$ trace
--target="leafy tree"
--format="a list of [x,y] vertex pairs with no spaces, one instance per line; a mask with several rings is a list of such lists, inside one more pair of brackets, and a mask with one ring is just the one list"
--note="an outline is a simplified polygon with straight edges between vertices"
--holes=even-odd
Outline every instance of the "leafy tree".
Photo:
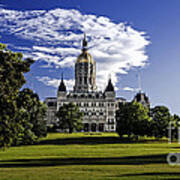
[[82,129],[82,125],[83,125],[82,123],[83,113],[79,111],[79,110],[78,106],[77,106],[72,103],[68,103],[70,104],[65,104],[59,108],[59,109],[56,115],[59,120],[58,123],[58,127],[61,129],[69,129],[69,133],[71,133],[75,130],[77,130],[78,131]]
[[134,136],[138,137],[139,135],[142,136],[146,135],[147,133],[150,119],[148,114],[149,112],[150,111],[141,104],[136,102],[131,102],[133,103],[128,103],[122,104],[116,112],[116,116],[117,128],[116,130],[117,132],[120,136],[121,137],[124,135],[128,135],[128,137]]
[[20,53],[15,53],[7,49],[6,45],[2,44],[0,44],[0,147],[4,148],[11,145],[13,141],[13,139],[17,137],[19,128],[19,123],[20,122],[16,121],[18,116],[19,116],[19,113],[17,113],[17,108],[16,101],[19,90],[23,85],[26,82],[24,76],[23,72],[24,73],[28,72],[30,70],[30,66],[34,61],[28,58],[28,59],[23,60],[23,55]]
[[164,106],[157,106],[151,109],[151,117],[152,119],[150,128],[152,136],[156,137],[157,138],[162,138],[163,136],[167,136],[169,122],[174,120],[173,119],[173,118],[170,113],[168,108]]
[[[172,117],[171,124],[172,129],[171,130],[171,135],[172,141],[174,139],[178,139],[179,137],[178,138],[178,133],[180,126],[180,117],[176,114],[175,113]],[[169,129],[169,126],[168,127]]]
[[47,109],[46,105],[39,100],[39,96],[31,90],[27,88],[24,89],[18,93],[17,104],[17,106],[19,110],[20,116],[18,119],[21,123],[20,136],[18,136],[18,141],[14,144],[30,144],[34,143],[37,139],[41,137],[46,136],[47,131],[46,124],[44,120],[44,118],[46,114],[46,109]]

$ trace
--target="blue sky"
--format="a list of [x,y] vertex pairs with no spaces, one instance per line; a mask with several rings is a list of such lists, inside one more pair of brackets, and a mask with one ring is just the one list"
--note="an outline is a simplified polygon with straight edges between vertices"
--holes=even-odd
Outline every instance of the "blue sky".
[[26,75],[28,81],[26,86],[34,89],[39,95],[43,99],[48,96],[55,96],[61,72],[63,71],[67,86],[72,88],[74,75],[73,70],[73,64],[77,56],[80,52],[80,42],[84,31],[86,31],[88,37],[90,49],[89,51],[94,57],[97,62],[98,69],[97,76],[98,86],[103,89],[110,73],[117,90],[117,96],[125,97],[127,100],[131,100],[135,94],[138,87],[137,72],[140,70],[142,81],[142,89],[149,96],[152,106],[159,105],[165,105],[169,107],[172,113],[180,114],[180,83],[179,79],[180,75],[180,52],[180,20],[180,0],[148,0],[80,0],[55,0],[51,1],[45,0],[33,0],[29,1],[23,0],[0,0],[0,41],[7,44],[9,48],[15,51],[21,51],[26,57],[31,56],[37,61],[32,67],[32,71]]

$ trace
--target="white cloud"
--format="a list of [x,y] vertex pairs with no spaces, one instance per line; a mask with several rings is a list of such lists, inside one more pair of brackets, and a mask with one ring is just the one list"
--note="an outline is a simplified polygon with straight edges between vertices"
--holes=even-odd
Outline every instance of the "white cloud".
[[[32,41],[34,45],[31,48],[32,53],[31,54],[35,60],[46,61],[49,68],[53,64],[57,67],[65,67],[72,68],[81,48],[81,41],[83,37],[83,32],[86,32],[89,42],[89,51],[97,62],[97,85],[103,90],[107,82],[108,75],[111,74],[112,79],[118,88],[118,74],[125,74],[133,67],[142,67],[146,65],[148,58],[145,52],[145,48],[149,44],[149,40],[147,40],[145,32],[140,32],[127,25],[124,23],[114,23],[108,18],[103,16],[89,15],[82,15],[79,11],[75,10],[56,9],[47,11],[46,10],[34,11],[22,11],[8,10],[2,8],[0,11],[0,32],[4,33],[8,33],[20,38]],[[48,84],[54,86],[54,82],[50,83]]]
[[135,92],[139,91],[141,89],[137,88],[128,87],[124,87],[122,90],[126,91]]
[[[36,77],[39,81],[48,86],[52,86],[53,87],[58,88],[59,85],[61,80],[55,78],[51,78],[47,76],[42,76],[44,77]],[[66,86],[68,89],[69,90],[73,90],[74,82],[75,81],[70,79],[68,80],[64,80],[64,82]]]

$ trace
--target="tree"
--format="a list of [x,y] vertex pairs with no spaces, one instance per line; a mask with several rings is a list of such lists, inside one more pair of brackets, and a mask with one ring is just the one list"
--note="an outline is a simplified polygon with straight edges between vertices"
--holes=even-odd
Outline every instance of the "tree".
[[136,102],[131,102],[133,103],[128,103],[122,104],[116,112],[116,119],[117,125],[116,130],[117,132],[120,136],[121,137],[124,135],[128,135],[128,137],[131,137],[132,135],[138,137],[139,135],[142,136],[146,135],[147,133],[150,119],[148,114],[149,112],[150,111],[141,104]]
[[168,108],[164,106],[157,106],[151,109],[151,113],[150,114],[152,119],[150,128],[151,132],[151,135],[157,138],[162,138],[163,136],[167,136],[169,122],[174,120],[173,119],[173,118],[170,113]]
[[72,103],[68,103],[70,104],[65,104],[59,108],[59,109],[56,115],[59,120],[58,123],[58,127],[61,129],[69,129],[69,133],[71,133],[75,130],[79,131],[80,130],[82,129],[82,125],[83,125],[82,123],[83,113],[79,110],[78,106],[77,106]]
[[46,105],[39,100],[39,96],[31,90],[27,88],[24,89],[18,93],[17,104],[17,106],[19,110],[20,115],[18,118],[21,124],[20,131],[17,141],[15,141],[15,144],[31,144],[35,142],[38,138],[46,136],[47,132],[46,124],[44,120],[46,113],[46,109],[47,109]]
[[26,81],[25,80],[23,72],[24,73],[25,73],[29,71],[31,65],[34,61],[28,58],[28,59],[23,60],[23,55],[20,53],[15,53],[7,49],[6,45],[2,44],[0,44],[0,147],[4,147],[4,148],[11,145],[18,134],[19,122],[17,121],[16,120],[19,115],[17,112],[18,111],[16,103],[17,96],[20,89]]
[[171,140],[180,138],[177,136],[179,136],[178,133],[179,135],[180,125],[180,117],[176,114],[175,113],[172,117],[171,123],[172,124],[168,125],[168,132],[170,127],[171,127]]

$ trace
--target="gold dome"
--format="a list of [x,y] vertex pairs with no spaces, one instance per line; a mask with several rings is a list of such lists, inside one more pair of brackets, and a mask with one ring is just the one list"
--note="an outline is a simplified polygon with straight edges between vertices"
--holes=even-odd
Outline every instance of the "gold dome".
[[90,54],[86,51],[82,52],[78,57],[76,63],[90,63],[94,64],[95,61],[94,60]]

